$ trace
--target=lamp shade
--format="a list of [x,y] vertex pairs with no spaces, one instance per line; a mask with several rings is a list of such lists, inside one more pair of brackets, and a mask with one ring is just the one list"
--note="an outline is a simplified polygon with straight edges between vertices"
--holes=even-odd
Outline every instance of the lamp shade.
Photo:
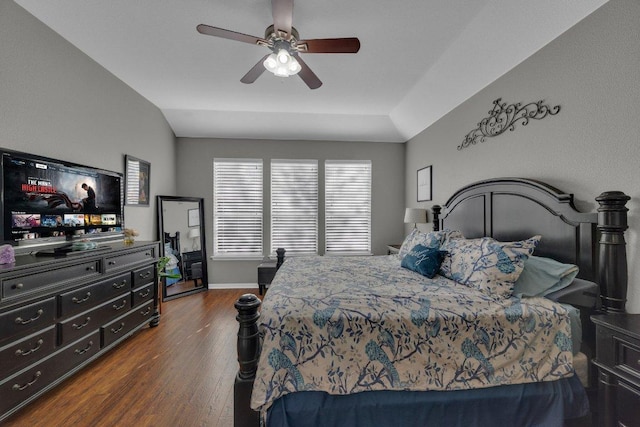
[[427,213],[426,209],[416,208],[406,208],[405,212],[404,223],[413,223],[415,224],[420,223],[427,223]]
[[192,239],[199,238],[200,236],[200,230],[197,228],[190,228],[188,232],[188,238]]

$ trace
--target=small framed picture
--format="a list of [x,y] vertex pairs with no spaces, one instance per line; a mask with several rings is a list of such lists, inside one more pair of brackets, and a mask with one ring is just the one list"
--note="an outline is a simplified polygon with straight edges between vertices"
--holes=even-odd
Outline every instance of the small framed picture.
[[200,213],[199,209],[195,208],[197,209],[189,209],[188,212],[188,227],[195,227],[200,225]]
[[149,206],[150,178],[150,163],[125,154],[125,174],[126,188],[125,203],[126,205]]
[[432,200],[432,166],[427,166],[417,171],[417,201],[419,202]]

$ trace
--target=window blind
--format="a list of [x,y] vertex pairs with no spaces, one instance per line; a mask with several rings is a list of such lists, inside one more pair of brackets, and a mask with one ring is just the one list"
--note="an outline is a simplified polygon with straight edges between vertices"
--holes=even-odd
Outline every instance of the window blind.
[[271,254],[278,248],[285,248],[288,254],[318,254],[318,160],[272,160],[271,165]]
[[262,256],[263,246],[263,164],[261,159],[214,159],[214,195],[214,256]]
[[134,161],[127,159],[126,164],[126,204],[139,204],[140,186],[140,179],[128,179],[131,177],[140,177],[140,164],[138,161]]
[[325,168],[325,254],[332,254],[345,253],[352,254],[371,254],[371,161],[332,161],[326,160]]

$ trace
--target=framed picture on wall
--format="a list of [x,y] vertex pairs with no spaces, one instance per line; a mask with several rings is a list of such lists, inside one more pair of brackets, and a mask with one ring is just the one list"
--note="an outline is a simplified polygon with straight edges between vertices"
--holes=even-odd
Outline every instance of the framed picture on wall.
[[125,201],[125,205],[149,206],[150,178],[150,163],[132,156],[125,155],[125,180],[126,184]]
[[195,227],[200,225],[200,213],[199,209],[189,209],[188,212],[188,227]]
[[419,202],[432,200],[432,166],[427,166],[417,171],[417,201]]

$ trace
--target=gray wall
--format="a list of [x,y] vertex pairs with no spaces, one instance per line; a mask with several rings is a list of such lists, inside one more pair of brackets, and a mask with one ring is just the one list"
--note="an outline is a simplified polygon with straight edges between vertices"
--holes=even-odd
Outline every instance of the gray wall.
[[[264,158],[264,182],[266,187],[265,194],[264,242],[265,250],[269,247],[270,225],[269,207],[270,201],[268,188],[271,159],[319,159],[319,168],[323,168],[323,160],[355,159],[372,161],[372,249],[375,254],[386,254],[386,245],[400,242],[403,237],[404,193],[404,144],[355,142],[281,141],[259,140],[236,140],[177,138],[178,151],[177,155],[179,172],[177,190],[179,195],[201,197],[205,198],[205,220],[207,252],[210,257],[213,253],[213,236],[212,223],[213,201],[212,189],[214,157],[231,158]],[[257,283],[257,261],[217,261],[209,260],[208,268],[209,282],[213,284],[246,283]],[[319,247],[323,248],[324,236],[321,228]],[[324,194],[324,185],[321,179],[319,185],[320,194]],[[323,210],[322,200],[319,200],[319,210]]]
[[[508,73],[445,116],[406,144],[406,197],[409,202],[427,207],[433,203],[415,203],[416,170],[428,164],[433,164],[434,203],[444,203],[455,190],[466,184],[486,178],[505,176],[517,176],[541,179],[564,191],[574,193],[579,209],[589,211],[596,209],[595,197],[606,190],[621,190],[631,196],[627,242],[629,265],[628,311],[640,312],[640,165],[640,20],[640,3],[636,0],[612,0],[601,8]],[[562,105],[559,115],[531,122],[526,126],[517,125],[515,130],[460,151],[456,149],[463,139],[489,111],[497,97],[509,103],[544,100],[553,105]],[[470,64],[469,73],[474,71]]]
[[151,189],[152,205],[148,207],[125,207],[126,225],[140,231],[140,239],[151,240],[156,238],[155,194],[161,193],[170,195],[175,193],[175,137],[159,109],[20,7],[10,0],[0,0],[0,146],[116,171],[124,172],[124,153],[146,160],[151,163]]

